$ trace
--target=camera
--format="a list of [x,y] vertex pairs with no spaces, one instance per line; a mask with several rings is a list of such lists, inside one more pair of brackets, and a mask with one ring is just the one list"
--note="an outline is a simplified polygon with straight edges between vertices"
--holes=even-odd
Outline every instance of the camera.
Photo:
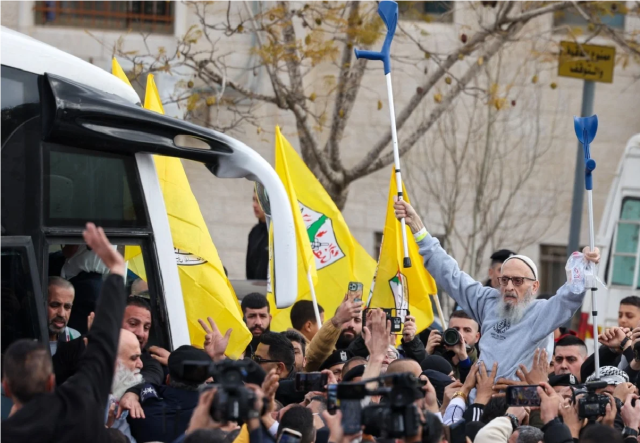
[[183,373],[206,371],[208,375],[214,378],[217,389],[210,408],[210,414],[213,420],[222,423],[230,421],[244,422],[249,419],[250,412],[255,411],[255,393],[244,386],[243,380],[251,369],[250,362],[246,361],[224,360],[218,363],[188,362],[183,362]]
[[578,401],[578,416],[583,419],[585,418],[592,420],[600,416],[604,416],[606,413],[606,407],[610,402],[609,397],[603,394],[597,394],[595,390],[607,387],[607,382],[603,381],[598,381],[585,384],[586,391],[574,391],[574,396],[582,393],[586,394]]
[[442,343],[448,346],[452,347],[460,343],[461,339],[461,335],[456,329],[452,328],[447,328],[442,334]]
[[[342,383],[337,386],[337,397],[340,402],[340,408],[343,413],[342,425],[346,434],[350,429],[359,431],[361,426],[365,426],[364,433],[377,437],[388,438],[400,438],[417,436],[421,425],[418,410],[413,402],[425,396],[422,390],[423,382],[409,373],[398,373],[354,383]],[[381,404],[371,404],[362,408],[360,400],[373,395],[381,395]],[[374,381],[381,382],[381,387],[372,390],[366,389],[366,384]]]

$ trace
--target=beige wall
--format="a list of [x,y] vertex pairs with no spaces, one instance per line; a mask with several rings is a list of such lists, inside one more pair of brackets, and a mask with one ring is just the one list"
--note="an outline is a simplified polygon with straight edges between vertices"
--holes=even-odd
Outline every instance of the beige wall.
[[[539,242],[521,251],[537,260],[539,253],[539,244],[567,244],[575,158],[577,146],[571,117],[580,113],[582,81],[558,77],[551,69],[540,73],[540,84],[558,83],[556,91],[546,88],[542,92],[544,128],[550,128],[552,115],[558,115],[558,127],[545,168],[541,169],[531,187],[536,198],[554,200],[561,214],[554,221],[554,226]],[[640,102],[640,66],[631,64],[626,70],[616,68],[614,84],[597,84],[594,111],[598,114],[600,123],[598,135],[592,149],[592,155],[598,162],[595,178],[594,202],[596,230],[598,226],[612,179],[627,141],[634,134],[640,132],[640,114],[637,107]],[[248,232],[254,223],[251,206],[252,182],[216,179],[200,164],[184,162],[193,189],[220,255],[232,278],[244,278],[244,262]],[[92,31],[93,37],[80,29],[38,27],[34,25],[32,2],[2,2],[2,24],[71,53],[109,70],[113,44],[120,34],[115,32]],[[348,166],[356,161],[388,128],[386,93],[381,69],[370,69],[364,81],[370,90],[361,90],[343,142],[343,159]],[[356,239],[373,255],[374,233],[382,230],[385,213],[385,203],[390,172],[386,169],[354,183],[351,187],[344,215]],[[297,145],[294,123],[290,115],[270,107],[263,106],[258,109],[263,132],[259,135],[254,127],[246,126],[233,130],[230,134],[243,141],[273,163],[273,127],[279,124],[293,145]],[[394,72],[394,91],[397,111],[407,101],[422,77],[409,67],[399,67]],[[429,30],[443,51],[456,44],[461,24],[431,24]],[[179,4],[176,8],[175,35],[182,35],[195,19],[186,6]],[[243,61],[250,44],[250,36],[246,34],[236,40],[231,49],[236,61]],[[148,41],[152,49],[163,46],[170,50],[175,44],[175,36],[151,36]],[[423,201],[424,214],[437,231],[438,212]],[[139,49],[143,43],[139,36],[132,34],[125,37],[127,50]],[[586,204],[582,226],[581,243],[588,243]],[[419,114],[400,133],[400,141],[419,122]],[[535,26],[551,28],[551,17],[537,21]],[[435,105],[429,96],[422,107],[425,114]],[[410,51],[410,47],[399,42],[395,48],[400,53]],[[531,95],[533,90],[530,84],[522,83],[522,93]],[[421,189],[408,189],[414,200],[420,198]],[[514,69],[518,66],[520,55],[516,52],[511,55]],[[638,22],[628,20],[627,29],[640,29]],[[377,111],[376,104],[379,98],[385,103],[382,111]],[[456,15],[456,23],[464,21],[465,17]],[[268,84],[264,83],[259,87],[268,89]],[[322,79],[321,71],[314,80]],[[426,169],[430,165],[418,165]]]

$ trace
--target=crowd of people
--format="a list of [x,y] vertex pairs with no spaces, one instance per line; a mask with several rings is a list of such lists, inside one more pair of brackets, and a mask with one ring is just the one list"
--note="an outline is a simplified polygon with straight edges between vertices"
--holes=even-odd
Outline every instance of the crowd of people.
[[[8,418],[1,423],[3,442],[127,442],[306,443],[397,442],[504,443],[637,442],[640,414],[637,383],[640,370],[640,298],[632,296],[621,300],[618,327],[605,329],[599,337],[599,371],[584,342],[564,326],[581,306],[585,294],[572,292],[566,284],[552,297],[538,297],[539,279],[536,264],[529,258],[504,249],[493,255],[488,282],[481,283],[466,275],[428,232],[412,207],[403,201],[395,203],[396,217],[404,217],[416,240],[426,268],[441,288],[455,300],[458,308],[450,315],[448,331],[432,329],[418,331],[414,317],[407,315],[400,336],[392,333],[387,313],[378,309],[364,310],[363,302],[346,294],[336,311],[328,313],[320,306],[320,325],[312,301],[298,300],[291,309],[291,330],[272,332],[270,306],[263,294],[248,294],[241,301],[243,317],[253,338],[239,360],[230,360],[225,353],[232,331],[220,332],[212,315],[198,320],[206,336],[201,346],[182,345],[171,351],[148,344],[153,318],[149,301],[139,295],[147,288],[125,288],[125,261],[100,229],[88,223],[84,241],[108,272],[93,314],[88,315],[82,332],[68,326],[74,304],[74,285],[62,276],[49,279],[48,295],[49,345],[30,340],[16,340],[3,354],[3,391],[14,402]],[[585,259],[597,263],[600,253],[584,249]]]

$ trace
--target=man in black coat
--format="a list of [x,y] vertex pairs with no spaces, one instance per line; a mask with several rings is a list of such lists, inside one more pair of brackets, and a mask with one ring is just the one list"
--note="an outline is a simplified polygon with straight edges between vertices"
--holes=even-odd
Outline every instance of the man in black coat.
[[246,259],[246,278],[249,280],[266,280],[269,272],[269,235],[266,223],[266,217],[258,201],[256,194],[254,192],[253,197],[253,206],[254,214],[259,222],[251,229],[248,239],[248,243]]
[[103,285],[92,327],[87,337],[88,341],[86,352],[82,355],[78,371],[62,385],[56,388],[51,361],[44,345],[30,340],[18,340],[9,347],[5,353],[3,363],[5,393],[15,401],[11,416],[2,423],[1,436],[3,442],[86,442],[99,443],[109,441],[104,423],[105,410],[113,379],[120,332],[126,301],[124,285],[125,263],[122,256],[111,246],[102,229],[89,222],[83,235],[86,242],[108,268],[110,273]]

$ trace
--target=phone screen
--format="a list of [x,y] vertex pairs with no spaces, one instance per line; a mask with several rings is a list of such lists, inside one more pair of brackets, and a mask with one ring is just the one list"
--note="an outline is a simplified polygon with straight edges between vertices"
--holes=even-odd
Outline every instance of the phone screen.
[[540,406],[541,401],[537,389],[538,385],[526,385],[524,386],[508,386],[506,392],[507,402],[508,406]]
[[295,380],[295,390],[299,392],[324,391],[326,386],[328,382],[328,374],[324,374],[320,372],[311,372],[309,373],[296,373]]
[[360,400],[341,400],[340,407],[342,414],[342,418],[341,422],[345,435],[358,434],[361,429],[361,418],[362,410]]
[[337,391],[337,384],[330,384],[327,388],[327,411],[333,415],[338,408]]

